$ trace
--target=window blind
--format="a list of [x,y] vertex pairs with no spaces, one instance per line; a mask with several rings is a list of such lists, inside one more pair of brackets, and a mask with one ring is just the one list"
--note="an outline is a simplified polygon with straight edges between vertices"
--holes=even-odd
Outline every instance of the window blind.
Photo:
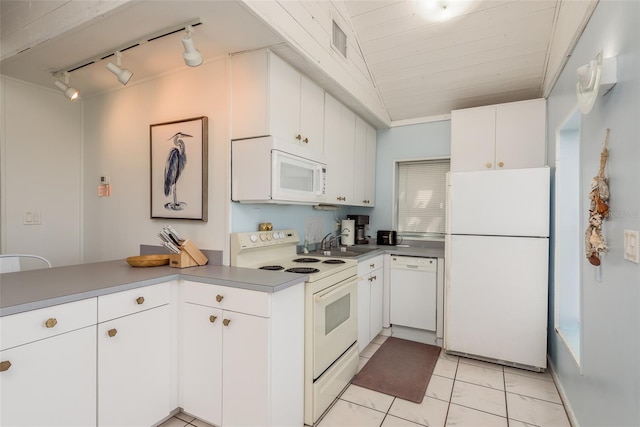
[[446,175],[450,168],[450,160],[434,160],[430,161],[399,162],[398,197],[397,205],[398,219],[397,229],[400,234],[407,236],[424,237],[438,235],[444,235],[445,231],[446,207]]

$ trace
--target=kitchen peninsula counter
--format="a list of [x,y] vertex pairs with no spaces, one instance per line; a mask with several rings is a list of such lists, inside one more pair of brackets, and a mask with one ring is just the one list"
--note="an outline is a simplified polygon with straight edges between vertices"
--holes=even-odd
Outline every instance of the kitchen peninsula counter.
[[169,281],[181,279],[205,283],[269,293],[274,293],[305,281],[308,276],[295,273],[273,272],[266,274],[262,271],[254,269],[214,265],[209,265],[178,269],[167,266],[153,267],[132,267],[124,259],[118,260],[1,274],[0,279],[0,317],[46,307],[119,292]]

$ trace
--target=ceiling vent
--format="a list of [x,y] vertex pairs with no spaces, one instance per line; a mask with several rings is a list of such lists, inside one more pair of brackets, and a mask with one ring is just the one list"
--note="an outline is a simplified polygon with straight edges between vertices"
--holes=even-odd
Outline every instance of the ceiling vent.
[[332,41],[332,45],[345,59],[346,57],[347,39],[346,35],[338,25],[334,19],[333,22]]

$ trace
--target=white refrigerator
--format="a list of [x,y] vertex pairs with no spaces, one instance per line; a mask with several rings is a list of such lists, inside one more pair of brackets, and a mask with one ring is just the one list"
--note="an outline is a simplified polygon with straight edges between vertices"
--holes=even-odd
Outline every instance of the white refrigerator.
[[445,351],[460,355],[538,371],[546,369],[547,311],[549,243],[550,169],[540,168],[449,173],[447,233],[446,237]]

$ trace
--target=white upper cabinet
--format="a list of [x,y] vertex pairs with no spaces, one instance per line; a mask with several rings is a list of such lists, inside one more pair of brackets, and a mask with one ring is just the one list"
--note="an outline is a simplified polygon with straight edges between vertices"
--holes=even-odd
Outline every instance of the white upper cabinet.
[[358,116],[356,116],[355,129],[355,153],[354,157],[355,161],[354,194],[353,204],[357,205],[374,207],[375,201],[375,173],[376,151],[376,130]]
[[543,167],[546,163],[546,101],[542,99],[531,100],[451,111],[451,172]]
[[325,93],[325,158],[327,166],[326,191],[326,199],[328,203],[350,205],[355,204],[354,193],[355,163],[354,159],[355,151],[355,141],[356,115],[344,105],[329,95]]
[[315,159],[323,153],[324,129],[324,90],[302,75],[287,63],[267,49],[233,55],[232,61],[231,93],[232,99],[232,139],[239,139],[271,135],[275,137],[280,149],[298,155]]

